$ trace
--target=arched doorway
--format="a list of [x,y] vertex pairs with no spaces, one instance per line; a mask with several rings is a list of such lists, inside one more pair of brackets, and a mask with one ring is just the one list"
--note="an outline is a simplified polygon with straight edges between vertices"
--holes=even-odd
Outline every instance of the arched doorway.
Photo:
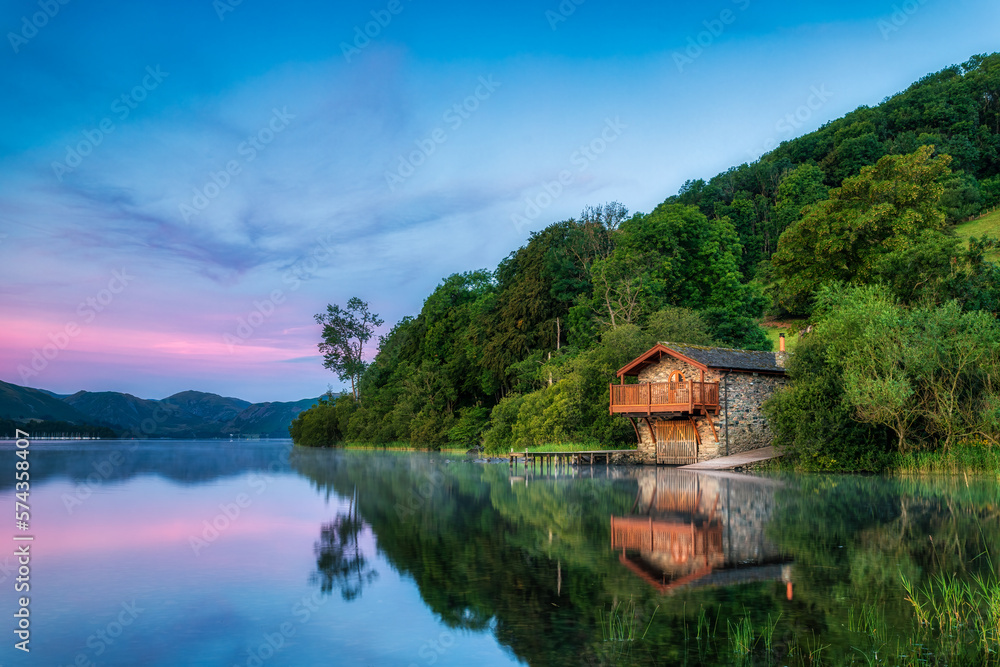
[[691,385],[685,378],[682,371],[674,371],[669,374],[668,383],[669,396],[671,397],[669,402],[684,403],[689,402]]

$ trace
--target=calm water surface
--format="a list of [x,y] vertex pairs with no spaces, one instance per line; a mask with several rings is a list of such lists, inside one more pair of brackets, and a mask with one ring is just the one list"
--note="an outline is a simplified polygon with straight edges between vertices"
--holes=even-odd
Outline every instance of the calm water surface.
[[[912,631],[912,614],[900,584],[900,574],[920,583],[941,571],[968,577],[994,567],[982,553],[1000,554],[1000,514],[996,479],[889,480],[871,477],[698,475],[665,468],[604,468],[542,475],[435,454],[293,450],[289,442],[185,442],[33,442],[30,453],[32,481],[31,654],[13,649],[14,557],[0,556],[5,624],[1,665],[493,665],[732,664],[735,624],[773,625],[774,655],[793,665],[813,651],[813,664],[864,664],[873,639],[852,629],[851,619],[867,606],[878,605],[889,638]],[[14,511],[13,475],[2,475],[0,505]],[[613,641],[607,619],[639,638],[632,642]],[[0,446],[10,471],[15,467],[12,442]],[[11,517],[5,541],[16,533]]]

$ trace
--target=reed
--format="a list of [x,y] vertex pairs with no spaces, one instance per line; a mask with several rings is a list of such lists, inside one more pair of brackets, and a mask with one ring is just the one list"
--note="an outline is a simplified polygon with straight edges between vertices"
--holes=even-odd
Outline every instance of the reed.
[[727,620],[727,631],[731,652],[737,655],[748,656],[752,653],[756,642],[754,627],[748,613],[744,613],[746,614],[735,623],[733,623]]
[[[627,603],[620,601],[614,602],[606,618],[603,608],[599,609],[599,615],[603,638],[605,642],[635,642],[637,638],[637,609],[634,601],[630,598]],[[659,608],[658,604],[650,617],[642,634],[638,639],[645,638],[654,617]]]
[[893,455],[890,466],[896,473],[905,475],[948,474],[995,472],[1000,469],[1000,448],[991,446],[987,441],[962,441],[946,451],[918,451]]
[[912,646],[918,643],[929,648],[934,655],[963,661],[973,659],[984,665],[1000,665],[1000,580],[987,553],[988,575],[974,575],[971,581],[960,580],[953,575],[938,574],[931,577],[920,591],[901,574],[902,584],[907,594],[904,599],[911,604],[917,624],[917,642],[910,641]]

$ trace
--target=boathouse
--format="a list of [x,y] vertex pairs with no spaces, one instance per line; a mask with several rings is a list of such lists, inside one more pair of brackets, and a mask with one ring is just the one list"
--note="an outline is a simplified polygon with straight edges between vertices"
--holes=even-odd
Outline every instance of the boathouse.
[[[609,413],[623,415],[632,422],[645,463],[686,464],[750,450],[770,445],[772,435],[761,409],[763,402],[788,381],[785,369],[787,355],[782,348],[778,353],[699,346],[664,342],[656,345],[618,371],[619,383],[609,385]],[[635,382],[626,383],[626,378],[635,378]]]

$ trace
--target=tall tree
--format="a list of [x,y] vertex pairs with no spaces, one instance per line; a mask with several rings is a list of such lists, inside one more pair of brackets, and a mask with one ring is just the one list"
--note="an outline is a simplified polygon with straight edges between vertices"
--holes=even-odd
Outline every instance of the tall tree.
[[323,325],[322,336],[323,340],[318,346],[319,350],[324,356],[324,367],[334,371],[342,382],[350,379],[354,401],[358,400],[357,384],[368,364],[363,360],[363,346],[370,340],[376,328],[384,323],[377,314],[370,312],[369,304],[356,297],[351,297],[345,309],[336,304],[328,305],[326,313],[321,313],[314,316],[317,323]]
[[615,249],[611,256],[595,266],[594,307],[602,318],[617,324],[637,321],[638,313],[650,314],[666,306],[679,306],[697,309],[717,307],[727,308],[741,315],[757,316],[762,306],[749,287],[742,283],[737,263],[743,249],[732,225],[727,219],[709,219],[695,207],[666,203],[645,216],[635,216],[622,224],[619,230]]
[[944,233],[945,219],[938,206],[944,189],[939,180],[949,174],[950,157],[946,155],[934,156],[934,146],[922,146],[911,154],[884,156],[876,165],[862,169],[860,175],[845,180],[842,187],[831,190],[829,198],[813,206],[781,235],[777,251],[771,261],[777,288],[776,300],[781,307],[792,313],[807,313],[811,297],[821,285],[838,281],[859,284],[892,279],[884,274],[887,268],[896,265],[895,257],[907,256],[918,242],[923,246]]

